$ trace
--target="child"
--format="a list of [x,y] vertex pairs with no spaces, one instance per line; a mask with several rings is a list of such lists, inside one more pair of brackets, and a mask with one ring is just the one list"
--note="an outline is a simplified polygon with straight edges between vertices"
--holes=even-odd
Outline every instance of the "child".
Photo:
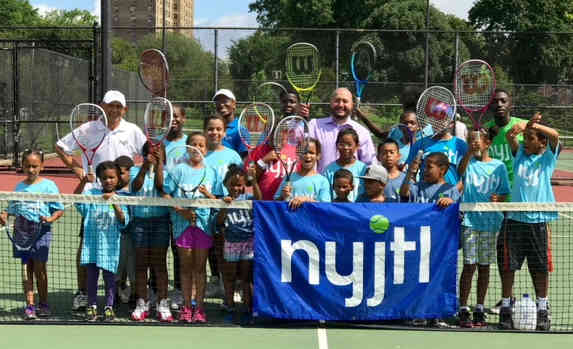
[[354,188],[354,180],[352,172],[346,169],[342,168],[334,172],[333,181],[333,191],[337,197],[331,201],[334,202],[347,203],[351,202],[348,197]]
[[[23,282],[24,291],[27,305],[24,314],[25,318],[30,320],[38,317],[45,317],[51,314],[47,299],[48,295],[48,281],[46,265],[48,260],[49,249],[52,236],[51,224],[62,216],[64,207],[61,203],[49,202],[11,201],[7,210],[0,215],[0,224],[6,226],[8,215],[16,216],[14,226],[7,229],[13,229],[14,237],[21,236],[29,233],[26,228],[40,223],[43,235],[29,251],[14,251],[14,258],[20,258],[22,263],[26,265],[27,273]],[[43,152],[35,150],[26,150],[22,157],[22,168],[26,178],[15,187],[14,192],[59,194],[58,186],[52,181],[39,176],[43,168]],[[34,278],[35,276],[39,298],[39,303],[36,309],[34,297]]]
[[[354,176],[353,190],[350,194],[348,198],[353,203],[363,190],[359,179],[366,171],[366,164],[356,159],[356,153],[360,144],[357,132],[352,128],[345,128],[338,133],[336,141],[336,146],[338,151],[339,157],[337,160],[331,163],[324,169],[323,174],[329,182],[329,186],[333,189],[334,179],[334,173],[338,170],[342,168],[348,169]],[[335,194],[331,190],[331,197]]]
[[[116,275],[116,285],[119,285],[118,290],[118,294],[121,302],[128,303],[132,298],[134,302],[135,290],[135,259],[135,252],[133,242],[130,231],[131,223],[122,231],[120,246],[120,258],[118,268]],[[127,156],[120,156],[113,162],[120,168],[120,183],[117,193],[120,195],[130,196],[130,191],[129,187],[130,179],[130,170],[134,165],[133,160]],[[131,216],[132,207],[127,207]],[[129,279],[129,286],[127,286],[127,279]]]
[[[206,165],[214,169],[216,174],[215,181],[212,192],[216,197],[222,197],[228,195],[223,184],[223,180],[230,164],[242,165],[242,158],[236,151],[223,145],[223,141],[226,135],[226,123],[224,118],[219,115],[214,115],[207,117],[204,121],[204,132],[207,139],[207,155],[205,158]],[[219,276],[224,263],[223,256],[223,236],[215,231],[215,219],[217,210],[211,210],[212,215],[208,228],[213,230],[209,233],[214,235],[214,248],[210,252],[209,259],[211,274],[211,278],[207,293],[210,297],[221,293],[221,280]]]
[[[246,307],[240,320],[244,324],[251,324],[253,277],[253,217],[252,210],[238,209],[221,209],[217,216],[217,225],[221,227],[224,233],[224,257],[227,264],[223,272],[225,295],[225,302],[228,308],[227,320],[232,321],[234,306],[234,300],[235,286],[237,279],[241,279],[243,303]],[[225,185],[229,193],[223,200],[229,204],[234,200],[261,200],[261,193],[256,181],[253,181],[253,196],[245,194],[245,188],[247,184],[247,174],[241,167],[231,164],[224,180]],[[251,176],[255,176],[255,168],[250,168]]]
[[420,132],[415,110],[406,109],[400,117],[400,126],[391,129],[388,135],[388,139],[394,140],[398,145],[400,156],[399,162],[400,170],[403,170],[411,148],[416,141],[426,136],[431,135],[432,131],[431,126],[425,127],[424,132]]
[[375,202],[380,203],[385,202],[385,197],[384,195],[385,187],[388,181],[388,174],[386,170],[383,166],[377,165],[372,165],[368,167],[365,175],[359,177],[364,180],[364,186],[365,190],[364,193],[359,196],[356,202]]
[[290,181],[283,180],[279,189],[275,195],[275,199],[283,201],[290,200],[289,207],[294,210],[301,206],[305,202],[331,202],[330,188],[328,180],[316,171],[316,164],[321,156],[321,146],[319,141],[313,138],[307,138],[305,141],[305,153],[298,158],[301,165],[299,170],[291,175]]
[[[206,277],[206,262],[209,249],[212,245],[213,239],[209,226],[210,208],[200,208],[174,207],[170,212],[170,216],[173,227],[173,237],[176,243],[180,262],[181,280],[184,300],[183,307],[179,315],[179,321],[190,323],[206,323],[207,319],[204,309],[204,301]],[[198,188],[193,198],[215,198],[210,192],[215,182],[215,173],[213,169],[207,167],[199,154],[190,153],[188,162],[184,162],[177,165],[164,180],[163,171],[163,158],[159,159],[156,166],[155,183],[157,189],[164,197],[186,197],[180,186],[189,189]],[[204,155],[207,150],[207,141],[204,135],[197,133],[189,136],[187,144],[196,148]],[[195,293],[196,308],[192,307],[193,290]],[[207,171],[205,175],[203,171]]]
[[[102,270],[105,285],[106,303],[104,311],[104,321],[112,321],[115,317],[113,308],[116,289],[115,280],[115,274],[119,263],[120,239],[121,230],[125,228],[129,221],[127,206],[81,203],[76,203],[76,207],[84,220],[84,232],[81,257],[81,264],[87,268],[87,282],[88,304],[86,311],[86,321],[97,321],[97,294],[99,274]],[[103,161],[96,168],[96,175],[101,185],[102,189],[94,188],[86,190],[83,194],[90,195],[101,195],[106,201],[115,195],[120,182],[120,169],[111,161]],[[85,175],[73,193],[78,194],[82,192],[88,180],[89,176]]]
[[[156,278],[157,293],[159,302],[156,306],[158,320],[162,322],[169,322],[173,321],[167,296],[168,288],[168,280],[166,256],[170,241],[170,231],[169,212],[167,207],[155,206],[132,206],[132,212],[133,220],[131,232],[135,246],[136,264],[135,271],[136,306],[131,315],[133,321],[143,321],[147,317],[149,309],[149,298],[147,287],[147,275],[149,269],[153,270]],[[133,179],[131,183],[131,189],[135,196],[150,197],[161,197],[155,187],[155,172],[151,171],[151,168],[157,169],[157,163],[159,159],[166,159],[163,155],[163,146],[151,147],[150,142],[145,142],[142,151],[144,162],[142,166],[132,168],[131,175]]]
[[[464,258],[464,264],[460,279],[460,305],[459,318],[461,327],[482,327],[487,325],[484,309],[484,303],[489,281],[489,265],[496,262],[495,251],[496,234],[499,232],[503,218],[503,212],[466,212],[462,224],[461,239]],[[483,129],[469,133],[469,140],[470,151],[465,155],[460,164],[458,171],[463,180],[464,185],[463,202],[503,202],[510,190],[509,177],[504,163],[499,160],[490,158],[489,153],[489,148],[499,129],[495,126],[487,131]],[[476,264],[478,264],[477,304],[473,314],[473,323],[467,304],[471,287],[473,275],[476,269]]]
[[385,202],[391,203],[392,202],[400,202],[400,188],[406,176],[399,168],[400,167],[401,155],[398,144],[395,140],[388,138],[378,146],[378,159],[381,163],[388,173],[388,181],[385,186],[384,191]]
[[[548,301],[548,281],[549,273],[552,269],[548,223],[557,219],[557,212],[508,212],[502,227],[502,237],[498,242],[498,263],[504,266],[502,273],[502,306],[500,310],[500,327],[504,329],[512,329],[512,312],[510,300],[512,293],[515,271],[520,269],[523,262],[527,257],[528,268],[534,285],[537,298],[537,330],[546,331],[550,330],[550,311]],[[554,129],[540,124],[541,114],[536,114],[527,124],[517,124],[507,133],[506,137],[514,155],[514,183],[511,194],[511,202],[533,202],[554,203],[555,200],[551,185],[551,179],[561,148],[559,141],[559,133]],[[517,137],[520,133],[524,133],[524,144],[520,146]]]

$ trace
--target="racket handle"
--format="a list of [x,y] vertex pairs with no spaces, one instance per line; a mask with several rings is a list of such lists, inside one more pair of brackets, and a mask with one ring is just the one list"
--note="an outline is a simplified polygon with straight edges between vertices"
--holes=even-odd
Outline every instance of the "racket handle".
[[[474,131],[474,135],[476,140],[479,142],[480,140],[480,131],[478,130],[479,131]],[[481,151],[479,150],[475,152],[475,154],[477,157],[481,157],[482,155]]]
[[[247,177],[247,181],[251,183],[253,182],[254,178],[253,176],[248,174]],[[249,170],[253,168],[254,168],[254,161],[250,161],[249,164]]]
[[[361,97],[359,96],[357,96],[356,99],[356,108],[359,109],[361,101]],[[357,118],[356,113],[352,113],[352,119],[356,121],[358,120],[358,116]]]

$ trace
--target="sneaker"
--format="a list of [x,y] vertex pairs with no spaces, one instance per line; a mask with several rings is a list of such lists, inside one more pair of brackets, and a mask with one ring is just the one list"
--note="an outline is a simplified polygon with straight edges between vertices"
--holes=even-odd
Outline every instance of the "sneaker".
[[193,312],[191,308],[187,307],[184,306],[179,314],[179,322],[183,322],[192,323],[193,319]]
[[207,318],[205,313],[203,309],[198,307],[193,313],[192,320],[193,323],[207,323]]
[[424,327],[427,325],[427,321],[424,319],[413,319],[409,321],[408,320],[408,324],[411,326],[418,327]]
[[94,303],[94,305],[88,306],[86,308],[86,321],[92,321],[92,322],[97,320],[97,307]]
[[473,312],[473,326],[476,327],[487,327],[487,316],[484,311],[477,311],[477,310]]
[[121,302],[121,303],[125,304],[129,303],[129,301],[131,294],[131,287],[129,286],[124,287],[126,288],[119,288],[118,290],[119,298]]
[[500,329],[513,329],[512,311],[511,307],[502,307],[500,308],[499,319],[499,325]]
[[170,310],[169,303],[168,299],[164,298],[166,299],[163,299],[157,304],[156,309],[158,320],[161,322],[171,322],[173,321],[173,317]]
[[433,328],[450,328],[450,325],[449,325],[441,319],[437,318],[433,319],[429,319],[428,321],[428,325],[426,326]]
[[462,308],[459,312],[459,323],[460,327],[465,328],[473,328],[472,323],[470,311],[466,308]]
[[184,301],[182,291],[177,289],[175,290],[174,291],[171,300],[171,306],[170,304],[171,310],[178,311],[182,306]]
[[40,317],[47,317],[51,315],[51,312],[49,307],[48,304],[40,303],[38,308],[37,311],[37,316]]
[[[502,299],[500,299],[495,305],[493,308],[488,309],[488,312],[491,314],[499,315],[500,314],[500,310],[502,306]],[[516,300],[515,297],[511,297],[510,300],[511,307],[513,307],[514,304]]]
[[148,304],[141,298],[139,298],[136,303],[136,306],[134,310],[131,315],[131,319],[135,321],[144,321],[146,318],[148,314]]
[[549,309],[545,310],[538,310],[537,313],[537,321],[536,330],[539,331],[548,331],[550,330],[551,322],[551,315]]
[[106,306],[104,310],[104,321],[109,322],[114,320],[115,318],[115,314],[113,308],[113,306]]
[[78,290],[75,294],[73,299],[72,306],[72,311],[76,311],[87,308],[88,299],[87,296],[83,292]]
[[28,305],[25,309],[24,316],[26,320],[33,320],[37,318],[36,310],[35,306],[31,304],[32,305]]
[[215,276],[213,276],[207,284],[206,286],[205,297],[208,298],[223,298],[224,296],[224,289],[222,285],[222,283],[219,277]]

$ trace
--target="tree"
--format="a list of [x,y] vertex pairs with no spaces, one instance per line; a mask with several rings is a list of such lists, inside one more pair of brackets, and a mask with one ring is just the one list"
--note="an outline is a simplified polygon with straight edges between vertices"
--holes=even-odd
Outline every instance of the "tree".
[[37,24],[40,20],[38,10],[32,7],[28,0],[0,0],[0,23],[4,26],[25,26]]

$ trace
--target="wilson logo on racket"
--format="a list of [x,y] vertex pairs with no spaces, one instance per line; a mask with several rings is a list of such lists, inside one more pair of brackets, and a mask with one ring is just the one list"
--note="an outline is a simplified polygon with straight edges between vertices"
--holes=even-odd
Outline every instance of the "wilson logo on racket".
[[443,120],[449,117],[452,113],[453,107],[448,104],[430,97],[426,105],[425,111],[427,116],[431,117],[437,120]]
[[464,76],[461,78],[463,82],[462,85],[463,93],[470,95],[486,93],[490,89],[490,85],[489,85],[491,77],[486,73],[481,73],[479,74],[474,74],[470,76]]
[[314,64],[314,56],[295,56],[291,58],[291,64],[292,70],[294,74],[313,74],[315,69]]

